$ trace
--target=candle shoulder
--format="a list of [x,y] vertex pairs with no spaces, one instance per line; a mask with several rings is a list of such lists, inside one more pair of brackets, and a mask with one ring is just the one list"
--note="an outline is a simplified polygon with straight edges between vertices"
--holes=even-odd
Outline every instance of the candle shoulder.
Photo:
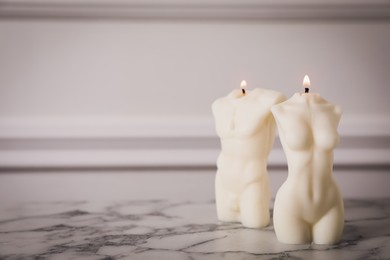
[[272,105],[284,101],[285,97],[280,93],[275,91],[264,89],[256,89],[249,91],[244,95],[238,96],[240,93],[235,90],[225,97],[219,98],[212,104],[212,109],[216,124],[216,128],[217,132],[220,137],[247,137],[252,135],[266,126],[265,122],[271,117],[270,109]]
[[260,88],[255,88],[250,93],[252,98],[257,102],[265,103],[266,104],[271,106],[272,105],[280,103],[286,100],[287,98],[280,92],[268,89]]
[[315,93],[305,94],[295,93],[291,98],[280,103],[276,104],[271,107],[271,110],[275,117],[281,116],[284,114],[290,113],[303,114],[307,114],[312,112],[325,113],[333,117],[338,121],[342,114],[342,110],[339,105],[335,105],[329,102],[322,98],[319,94]]
[[239,90],[234,90],[224,97],[219,98],[213,102],[212,107],[214,111],[218,110],[218,107],[224,105],[238,106],[241,104],[256,103],[257,105],[261,104],[264,107],[270,108],[272,105],[280,103],[286,100],[286,97],[282,93],[272,90],[260,88],[254,88],[256,89],[246,91],[246,94],[244,94]]
[[[300,98],[293,97],[282,103],[273,106],[271,109],[277,124],[283,146],[288,149],[299,151],[311,148],[315,146],[322,151],[330,151],[334,149],[339,142],[339,136],[337,130],[341,115],[341,108],[321,99],[319,103],[315,102],[311,102],[311,97],[298,97]],[[310,98],[309,102],[304,101],[306,98]]]

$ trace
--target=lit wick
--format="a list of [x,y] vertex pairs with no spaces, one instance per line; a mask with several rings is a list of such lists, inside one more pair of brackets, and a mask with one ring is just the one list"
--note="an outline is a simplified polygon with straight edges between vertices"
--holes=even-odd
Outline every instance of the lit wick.
[[242,80],[240,86],[242,90],[243,95],[247,94],[246,93],[245,89],[247,85],[247,82],[244,80]]
[[303,81],[303,85],[305,88],[305,93],[309,93],[309,88],[311,84],[310,85],[310,80],[308,76],[309,75],[305,75]]

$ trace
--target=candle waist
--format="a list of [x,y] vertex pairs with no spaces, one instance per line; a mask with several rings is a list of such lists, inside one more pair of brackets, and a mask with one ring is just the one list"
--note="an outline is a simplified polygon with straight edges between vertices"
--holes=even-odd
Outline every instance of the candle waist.
[[325,179],[327,176],[331,177],[333,170],[333,151],[329,151],[320,149],[312,149],[308,151],[295,151],[287,150],[287,156],[289,172],[289,177],[308,175],[323,176]]
[[251,138],[245,139],[221,139],[221,153],[225,155],[234,156],[242,158],[254,158],[259,159],[264,158],[264,161],[267,157],[270,152],[270,146],[264,142]]

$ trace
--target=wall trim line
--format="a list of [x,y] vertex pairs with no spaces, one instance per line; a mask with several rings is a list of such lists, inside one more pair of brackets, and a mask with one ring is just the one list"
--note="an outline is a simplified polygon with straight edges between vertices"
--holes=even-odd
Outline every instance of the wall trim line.
[[188,1],[173,0],[161,2],[150,0],[139,1],[133,0],[118,1],[98,0],[75,0],[71,1],[59,0],[47,0],[43,1],[0,1],[0,18],[7,19],[87,19],[157,19],[161,20],[168,19],[195,20],[232,20],[295,19],[324,19],[328,20],[339,19],[345,20],[358,19],[390,19],[390,2],[384,0],[362,1],[350,1],[346,0],[338,1],[305,1],[301,0],[287,1],[256,1],[252,0],[234,1],[211,1],[207,0],[199,1],[192,0]]
[[[208,117],[202,118],[185,118],[105,118],[31,119],[0,119],[0,169],[37,168],[121,168],[176,167],[201,168],[214,166],[219,152],[219,140],[215,133],[213,119]],[[335,151],[335,166],[351,167],[366,166],[390,166],[390,120],[385,116],[368,118],[360,117],[343,119],[339,129],[341,140],[339,147]],[[274,167],[286,166],[286,160],[279,139],[276,138],[273,150],[269,159],[269,166]]]

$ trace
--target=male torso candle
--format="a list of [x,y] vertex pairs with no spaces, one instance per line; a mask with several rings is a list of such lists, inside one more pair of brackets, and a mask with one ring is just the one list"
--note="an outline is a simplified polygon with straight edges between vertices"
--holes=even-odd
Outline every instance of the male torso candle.
[[285,100],[284,96],[279,92],[263,89],[255,89],[251,91],[242,91],[237,89],[231,92],[227,97],[219,98],[213,103],[212,108],[216,124],[216,131],[221,140],[221,151],[217,163],[218,168],[215,181],[216,202],[218,219],[222,221],[233,222],[240,221],[245,227],[257,228],[267,226],[270,220],[269,209],[270,191],[267,172],[267,159],[274,142],[275,128],[274,120],[270,111],[270,107]]
[[341,108],[327,102],[318,94],[305,93],[305,94],[296,93],[292,98],[280,104],[273,106],[272,110],[279,130],[279,135],[288,163],[288,177],[277,193],[274,208],[274,226],[277,237],[280,242],[291,244],[303,244],[313,242],[317,244],[334,244],[340,240],[344,224],[344,210],[342,197],[337,185],[333,178],[333,151],[339,140],[337,129],[341,115]]

